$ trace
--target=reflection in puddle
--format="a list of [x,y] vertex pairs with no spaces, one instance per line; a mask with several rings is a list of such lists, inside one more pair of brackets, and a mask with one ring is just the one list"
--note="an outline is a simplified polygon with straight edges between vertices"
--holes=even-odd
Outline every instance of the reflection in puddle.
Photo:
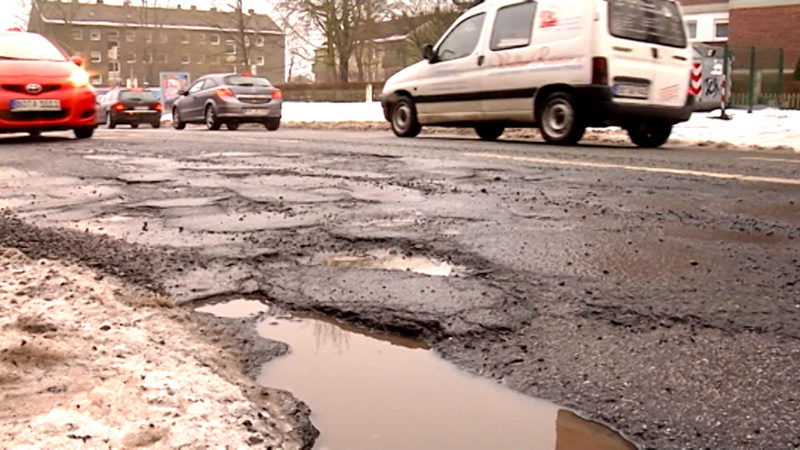
[[247,318],[252,317],[270,310],[269,306],[261,302],[253,300],[240,299],[232,301],[198,308],[195,310],[202,313],[211,314],[218,317],[235,319],[240,318]]
[[399,253],[386,250],[373,250],[368,252],[353,254],[330,254],[320,256],[321,263],[335,267],[358,268],[403,271],[408,271],[433,276],[440,276],[445,277],[453,275],[455,267],[447,263],[420,256],[405,256]]
[[267,338],[288,343],[292,349],[290,354],[266,364],[259,379],[260,384],[289,391],[310,405],[313,412],[312,421],[322,432],[315,448],[320,450],[417,449],[629,449],[636,448],[617,433],[599,424],[585,420],[552,404],[524,396],[489,380],[468,375],[435,355],[422,344],[413,340],[378,334],[326,320],[303,318],[291,320],[268,319],[258,326],[259,333]]

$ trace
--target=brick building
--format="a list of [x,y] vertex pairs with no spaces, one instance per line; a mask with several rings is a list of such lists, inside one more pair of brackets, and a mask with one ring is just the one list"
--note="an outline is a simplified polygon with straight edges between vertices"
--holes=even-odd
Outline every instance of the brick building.
[[33,0],[28,30],[43,34],[60,45],[70,54],[84,57],[93,82],[96,86],[129,84],[158,86],[160,71],[187,71],[193,79],[207,73],[241,71],[253,71],[275,82],[283,82],[285,75],[285,35],[267,15],[255,14],[253,10],[242,14],[243,21],[234,12],[211,10],[133,6],[127,1],[121,5],[104,4],[103,0],[97,0],[93,3],[65,2],[58,0]]
[[754,46],[760,49],[776,49],[781,48],[785,51],[784,62],[784,69],[791,72],[800,57],[800,0],[681,0],[691,40],[695,42],[716,43],[728,43],[732,46],[741,48]]

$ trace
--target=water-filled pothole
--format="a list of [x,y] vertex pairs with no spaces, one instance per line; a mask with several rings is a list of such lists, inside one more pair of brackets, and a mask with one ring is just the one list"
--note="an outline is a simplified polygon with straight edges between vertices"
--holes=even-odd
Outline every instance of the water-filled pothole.
[[448,277],[454,275],[458,268],[446,262],[422,256],[407,256],[398,251],[382,250],[371,250],[366,252],[345,254],[324,254],[317,257],[319,263],[335,267],[358,268],[397,271],[407,271],[432,276]]
[[[290,344],[291,353],[266,364],[258,381],[265,386],[288,390],[312,408],[312,421],[322,431],[315,448],[319,450],[400,449],[601,449],[636,449],[618,433],[600,424],[583,419],[574,413],[547,402],[524,396],[492,381],[467,374],[435,355],[424,343],[411,339],[370,331],[317,316],[288,319],[268,318],[258,325],[258,331],[264,337]],[[232,317],[238,312],[248,317],[261,306],[238,302],[202,309],[220,316]]]

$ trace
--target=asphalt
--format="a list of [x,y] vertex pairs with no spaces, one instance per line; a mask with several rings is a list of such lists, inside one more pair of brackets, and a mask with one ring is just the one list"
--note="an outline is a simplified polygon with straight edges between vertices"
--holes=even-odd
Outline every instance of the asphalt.
[[[18,247],[29,255],[76,261],[170,295],[187,304],[222,295],[257,294],[289,310],[319,312],[354,323],[423,339],[445,358],[474,373],[496,379],[528,395],[547,399],[612,425],[641,446],[651,448],[800,448],[800,374],[800,156],[786,152],[751,152],[683,147],[643,150],[623,145],[558,148],[531,141],[482,142],[467,136],[434,135],[405,141],[381,132],[286,130],[282,131],[128,130],[99,130],[94,139],[0,137],[0,204],[11,216],[0,218],[0,246]],[[454,273],[447,277],[332,262],[379,251],[451,264]]]

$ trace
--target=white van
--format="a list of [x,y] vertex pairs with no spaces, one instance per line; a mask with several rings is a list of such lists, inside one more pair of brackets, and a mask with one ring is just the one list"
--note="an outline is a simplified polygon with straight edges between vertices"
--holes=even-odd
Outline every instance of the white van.
[[397,136],[416,137],[424,125],[473,127],[482,139],[495,140],[509,127],[539,127],[545,140],[553,144],[571,145],[580,141],[587,127],[620,126],[625,128],[634,143],[644,147],[657,147],[666,142],[674,124],[690,119],[693,98],[688,95],[692,53],[678,4],[671,0],[488,0],[466,12],[453,24],[436,45],[426,47],[424,60],[401,71],[386,82],[382,98],[384,113]]

